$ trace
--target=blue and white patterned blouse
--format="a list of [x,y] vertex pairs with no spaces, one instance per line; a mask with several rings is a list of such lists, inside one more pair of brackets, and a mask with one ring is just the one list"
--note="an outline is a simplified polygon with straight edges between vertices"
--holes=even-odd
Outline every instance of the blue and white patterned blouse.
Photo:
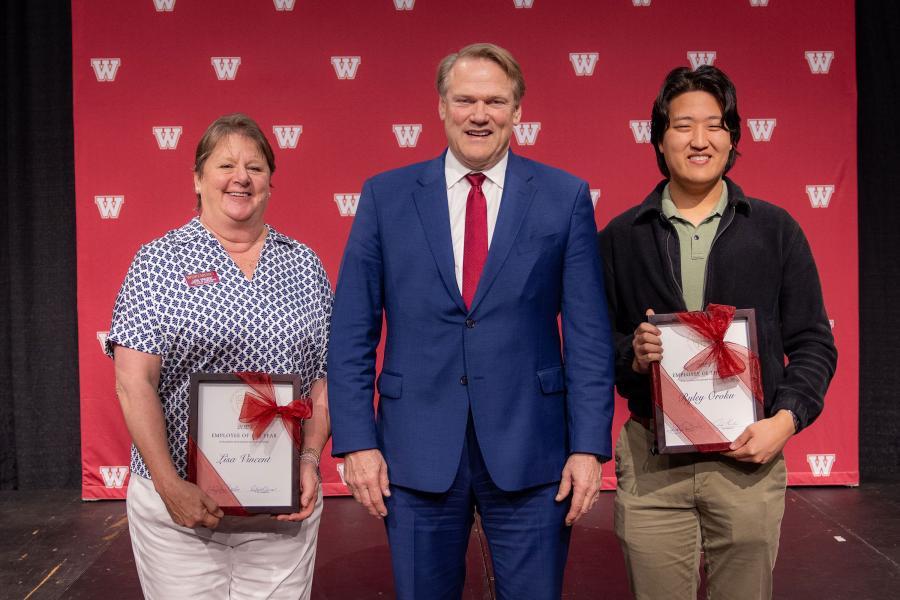
[[[111,357],[114,344],[162,357],[158,394],[162,404],[170,452],[179,475],[186,478],[187,458],[189,375],[195,372],[218,373],[249,371],[299,375],[302,395],[308,397],[313,382],[326,376],[327,344],[331,316],[333,293],[320,259],[310,248],[269,228],[252,282],[248,280],[216,238],[196,219],[141,247],[131,265],[115,302],[106,351]],[[147,478],[151,477],[136,447],[131,448],[131,472]]]

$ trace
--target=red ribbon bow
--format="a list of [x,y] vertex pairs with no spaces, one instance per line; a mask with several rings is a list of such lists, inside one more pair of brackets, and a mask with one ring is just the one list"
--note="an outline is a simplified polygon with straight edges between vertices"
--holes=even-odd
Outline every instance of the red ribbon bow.
[[312,407],[309,399],[295,399],[287,405],[278,405],[275,399],[275,393],[271,378],[268,374],[256,372],[237,372],[236,375],[254,390],[245,393],[244,399],[239,418],[242,423],[253,425],[252,437],[255,441],[262,435],[276,417],[280,418],[285,428],[291,436],[295,444],[299,449],[302,441],[301,420],[310,418],[312,414]]
[[709,303],[705,312],[676,313],[679,320],[705,339],[710,340],[712,344],[685,363],[684,370],[694,372],[706,365],[714,364],[719,377],[724,379],[735,375],[760,405],[763,401],[759,360],[758,356],[749,349],[734,343],[724,341],[724,336],[733,319],[736,310],[734,306]]
[[735,307],[731,306],[710,303],[705,312],[676,313],[679,320],[712,344],[685,363],[685,370],[693,372],[714,363],[719,377],[726,378],[743,373],[746,369],[746,364],[739,353],[740,345],[724,341],[724,336],[734,317]]

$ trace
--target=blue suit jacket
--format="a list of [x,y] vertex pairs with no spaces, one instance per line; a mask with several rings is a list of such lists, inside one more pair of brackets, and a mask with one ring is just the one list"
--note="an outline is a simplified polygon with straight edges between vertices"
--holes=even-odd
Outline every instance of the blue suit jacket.
[[[510,153],[500,209],[487,259],[471,308],[465,307],[455,277],[443,157],[378,175],[365,183],[342,262],[333,311],[328,364],[328,390],[335,455],[380,447],[394,484],[430,492],[447,491],[459,467],[470,409],[483,458],[496,485],[507,491],[558,481],[569,453],[582,452],[611,457],[611,422],[613,410],[613,351],[588,184],[564,172]],[[376,354],[384,320],[387,328],[383,367],[376,384],[380,396],[376,417],[373,406]],[[561,346],[558,322],[560,314],[564,341]]]

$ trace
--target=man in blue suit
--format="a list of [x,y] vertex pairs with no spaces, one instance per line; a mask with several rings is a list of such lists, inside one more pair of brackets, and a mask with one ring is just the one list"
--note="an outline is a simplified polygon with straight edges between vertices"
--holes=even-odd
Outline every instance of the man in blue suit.
[[[466,548],[476,509],[490,546],[498,598],[560,598],[571,525],[595,503],[600,488],[600,462],[611,456],[613,349],[596,244],[592,205],[586,183],[561,171],[511,154],[509,144],[513,126],[519,122],[525,85],[518,63],[506,50],[490,44],[475,44],[445,58],[438,69],[439,112],[447,135],[449,150],[436,159],[378,175],[365,183],[342,263],[332,318],[328,379],[334,455],[344,457],[344,479],[357,501],[386,522],[398,599],[460,598],[464,584]],[[376,354],[384,319],[387,329],[377,414],[373,409]]]

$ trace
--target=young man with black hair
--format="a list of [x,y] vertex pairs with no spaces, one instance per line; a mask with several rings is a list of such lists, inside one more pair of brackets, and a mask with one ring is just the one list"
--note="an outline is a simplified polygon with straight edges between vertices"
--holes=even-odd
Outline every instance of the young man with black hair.
[[[615,503],[615,528],[624,553],[631,587],[637,599],[696,599],[700,550],[704,552],[710,598],[769,598],[783,512],[786,476],[782,449],[790,437],[813,422],[822,411],[824,395],[836,367],[836,353],[813,257],[801,227],[783,208],[748,196],[725,175],[735,162],[741,132],[735,88],[728,76],[713,66],[676,69],[667,76],[652,109],[651,140],[664,179],[643,202],[613,219],[599,235],[610,314],[616,340],[616,386],[628,401],[631,417],[621,432],[616,449],[617,496]],[[663,353],[659,330],[645,320],[647,314],[703,310],[709,302],[755,309],[766,417],[746,428],[727,452],[659,455],[655,452],[649,368]]]

